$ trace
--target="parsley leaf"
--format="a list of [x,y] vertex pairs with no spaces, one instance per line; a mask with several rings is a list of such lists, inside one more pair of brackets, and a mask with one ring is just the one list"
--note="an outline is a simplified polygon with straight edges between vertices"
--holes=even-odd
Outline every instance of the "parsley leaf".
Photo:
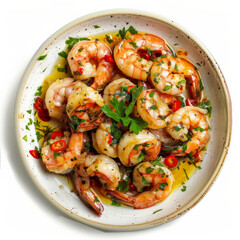
[[43,55],[37,58],[37,60],[44,60],[47,56],[47,54],[46,54],[44,55]]

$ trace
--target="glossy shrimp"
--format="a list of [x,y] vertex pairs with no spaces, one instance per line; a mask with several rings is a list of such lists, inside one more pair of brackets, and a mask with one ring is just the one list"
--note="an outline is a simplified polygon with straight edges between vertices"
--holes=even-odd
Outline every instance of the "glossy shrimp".
[[186,143],[171,152],[172,155],[181,156],[188,154],[195,154],[201,150],[208,142],[210,137],[209,124],[205,115],[207,114],[207,110],[196,107],[188,106],[181,108],[174,113],[172,119],[170,123],[166,128],[167,132],[175,139]]
[[105,104],[110,105],[111,107],[110,100],[114,97],[119,101],[123,100],[125,103],[129,103],[130,97],[130,90],[136,85],[132,83],[132,82],[125,78],[122,78],[115,80],[108,84],[104,90],[104,94],[103,97]]
[[162,101],[157,91],[153,89],[150,89],[142,91],[137,100],[137,111],[142,118],[144,120],[149,123],[148,127],[153,129],[157,129],[166,127],[167,123],[170,122],[171,118],[172,111],[168,106],[167,104]]
[[144,162],[135,166],[133,173],[133,183],[137,189],[140,193],[135,196],[129,196],[120,192],[116,191],[108,191],[108,194],[113,197],[119,199],[123,203],[127,205],[132,206],[137,209],[142,209],[150,207],[161,201],[165,200],[171,191],[174,180],[174,178],[171,172],[168,168],[154,164],[150,162]]
[[100,94],[96,91],[82,82],[78,82],[76,86],[75,85],[76,90],[72,92],[68,99],[66,110],[70,120],[70,125],[73,130],[78,132],[82,132],[91,130],[98,127],[102,121],[104,116],[102,111],[101,111],[100,107],[104,105],[103,100]]
[[115,143],[113,135],[111,133],[111,128],[112,124],[109,122],[104,122],[106,123],[101,123],[97,130],[96,129],[96,133],[93,133],[94,145],[94,146],[99,153],[105,154],[110,157],[114,158],[118,157],[118,145],[119,144]]
[[83,146],[83,137],[82,133],[74,133],[70,135],[70,132],[65,131],[62,137],[57,137],[53,139],[48,139],[48,140],[44,142],[41,152],[42,156],[42,160],[49,171],[52,172],[60,174],[65,174],[71,172],[74,167],[76,163],[78,158],[80,157]]
[[161,143],[151,132],[146,130],[142,130],[137,136],[135,133],[130,132],[126,132],[121,138],[118,145],[118,156],[123,165],[128,166],[133,166],[137,164],[142,161],[144,161],[155,160],[160,152],[161,148]]
[[66,106],[67,100],[70,94],[74,91],[74,87],[75,83],[73,78],[65,78],[63,79],[58,79],[50,85],[46,92],[45,101],[46,106],[48,110],[50,118],[51,117],[60,120],[64,120],[66,115]]
[[74,177],[76,189],[82,198],[95,210],[98,215],[101,215],[104,209],[103,205],[97,195],[91,187],[90,178],[94,176],[98,178],[102,185],[107,189],[111,190],[115,190],[118,185],[121,176],[119,170],[118,166],[114,160],[104,155],[87,155],[81,159],[78,163],[75,168],[75,173]]
[[114,61],[111,55],[111,51],[107,45],[99,40],[87,40],[81,41],[74,45],[74,46],[69,53],[67,58],[72,74],[76,80],[90,80],[93,76],[94,80],[92,84],[91,88],[98,89],[109,82],[112,76],[113,70]]
[[134,78],[140,80],[146,81],[151,68],[153,63],[151,60],[151,56],[154,53],[164,54],[168,53],[171,54],[170,50],[163,39],[149,34],[145,35],[136,34],[130,36],[126,39],[124,39],[115,46],[114,51],[114,58],[117,65],[120,70],[129,77]]
[[[164,93],[161,92],[156,89],[158,92],[158,94],[161,100],[169,106],[176,101],[177,101],[176,97],[175,97],[172,95],[171,95]],[[143,86],[143,90],[154,89],[154,86],[152,85],[150,81],[138,81],[138,87]]]
[[184,92],[186,87],[186,83],[188,82],[189,90],[190,97],[194,99],[198,103],[201,98],[200,81],[200,77],[198,73],[193,64],[184,59],[180,58],[176,58],[171,55],[167,54],[159,57],[155,61],[151,70],[151,76],[150,78],[152,83],[156,89],[163,93],[166,93],[172,95],[178,95]]

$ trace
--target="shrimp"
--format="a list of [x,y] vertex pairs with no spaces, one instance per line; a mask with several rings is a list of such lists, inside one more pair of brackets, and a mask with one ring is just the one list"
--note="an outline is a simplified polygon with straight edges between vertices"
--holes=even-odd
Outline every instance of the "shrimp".
[[124,166],[133,166],[144,160],[144,161],[155,160],[160,152],[161,148],[161,143],[153,134],[146,130],[142,130],[137,136],[135,133],[130,132],[126,132],[121,138],[118,145],[118,156],[120,160]]
[[46,106],[48,110],[50,118],[51,117],[60,120],[65,119],[66,113],[66,106],[67,100],[70,94],[73,92],[75,83],[73,78],[66,78],[62,79],[58,79],[50,85],[46,92],[45,101]]
[[[83,137],[82,133],[73,133],[70,137],[70,132],[65,131],[63,135],[65,136],[61,137],[57,137],[54,139],[48,139],[48,140],[44,142],[41,152],[42,156],[42,160],[47,168],[50,172],[54,172],[60,174],[66,174],[72,171],[72,170],[75,165],[77,160],[80,156],[83,146]],[[60,142],[61,140],[61,144],[65,144],[65,149],[64,147],[61,151],[57,151],[52,147],[55,145]]]
[[79,161],[75,168],[75,177],[74,177],[76,189],[82,198],[90,204],[97,213],[99,215],[101,215],[104,209],[100,201],[95,192],[91,188],[90,181],[90,177],[96,176],[105,188],[111,190],[115,190],[119,183],[121,177],[120,172],[118,166],[114,160],[104,155],[88,155]]
[[106,104],[110,106],[111,106],[110,101],[114,96],[118,101],[119,101],[123,100],[126,104],[126,102],[129,103],[130,99],[130,89],[134,87],[136,85],[132,83],[132,82],[125,78],[122,78],[115,80],[108,84],[104,90],[103,98],[105,103]]
[[94,77],[94,80],[91,87],[95,89],[98,89],[109,82],[112,76],[113,72],[114,61],[111,56],[111,51],[109,47],[104,43],[97,39],[95,40],[87,40],[81,41],[74,45],[74,46],[69,53],[67,58],[72,74],[76,80],[85,80]]
[[171,191],[174,180],[174,178],[171,172],[168,168],[154,164],[150,162],[144,162],[135,166],[133,173],[133,183],[139,193],[135,196],[130,196],[117,191],[107,191],[109,195],[120,200],[124,204],[131,206],[137,209],[142,209],[150,207],[161,201],[165,200]]
[[[196,107],[188,106],[181,108],[174,113],[172,119],[170,123],[166,128],[167,131],[174,139],[179,140],[185,143],[178,147],[178,149],[171,152],[172,155],[180,156],[184,156],[187,154],[195,154],[198,152],[206,145],[210,138],[209,125],[205,114],[207,114],[207,110]],[[191,134],[189,134],[189,129]]]
[[117,144],[113,141],[114,139],[113,135],[111,135],[111,128],[112,124],[108,122],[104,122],[106,123],[101,123],[99,127],[96,131],[96,135],[95,136],[97,145],[101,152],[112,158],[117,158],[118,156],[118,144]]
[[146,81],[148,77],[148,73],[149,73],[153,63],[150,59],[152,53],[157,53],[164,54],[168,53],[171,54],[171,52],[164,40],[156,36],[148,34],[144,35],[136,34],[130,36],[126,39],[124,39],[115,46],[114,51],[114,58],[116,63],[118,67],[123,73],[132,78],[140,80]]
[[174,56],[168,54],[160,56],[155,61],[151,70],[151,74],[150,78],[152,83],[156,89],[163,93],[166,93],[172,95],[179,95],[185,91],[187,81],[188,81],[190,97],[199,102],[201,97],[200,82],[200,77],[197,71],[193,65],[185,59],[172,57]]
[[76,86],[75,85],[76,90],[69,96],[66,108],[67,113],[70,119],[70,125],[73,130],[78,132],[82,132],[91,130],[98,127],[103,120],[104,115],[100,108],[100,107],[104,105],[103,100],[100,94],[96,91],[82,82],[78,82]]
[[157,91],[153,89],[148,89],[150,90],[146,90],[142,91],[137,100],[137,111],[142,118],[144,120],[148,122],[148,127],[153,129],[157,129],[166,127],[167,123],[170,122],[171,118],[172,111],[168,106],[167,104],[162,101]]

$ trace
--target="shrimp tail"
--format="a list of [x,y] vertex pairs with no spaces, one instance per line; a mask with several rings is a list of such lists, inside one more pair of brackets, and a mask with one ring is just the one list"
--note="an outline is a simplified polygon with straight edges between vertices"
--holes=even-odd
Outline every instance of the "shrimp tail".
[[185,77],[187,80],[187,82],[189,90],[190,99],[193,99],[195,103],[196,103],[200,102],[201,98],[201,92],[200,83],[200,79],[197,77],[193,75],[189,76],[185,76]]
[[89,186],[90,186],[90,182],[88,178],[86,178],[82,177],[75,172],[74,177],[75,184],[77,191],[82,199],[90,205],[99,216],[101,216],[104,209],[102,202],[100,200],[94,192]]
[[110,196],[110,197],[118,200],[122,203],[129,206],[134,207],[134,198],[131,196],[129,196],[125,194],[115,190],[110,190],[106,189],[104,190],[106,195]]

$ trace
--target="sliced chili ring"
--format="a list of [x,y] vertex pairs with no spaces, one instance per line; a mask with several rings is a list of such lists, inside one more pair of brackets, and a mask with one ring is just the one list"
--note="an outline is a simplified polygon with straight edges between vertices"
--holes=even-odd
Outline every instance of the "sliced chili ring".
[[44,106],[43,99],[39,97],[37,97],[35,102],[34,105],[35,109],[38,111],[44,109]]
[[51,135],[51,139],[55,139],[57,137],[63,137],[63,135],[62,131],[53,131]]
[[38,109],[38,115],[41,120],[46,122],[50,121],[51,118],[48,113],[48,110],[44,109],[40,109],[39,111]]
[[174,167],[178,164],[178,160],[175,156],[171,156],[171,155],[167,157],[166,157],[164,161],[165,164],[169,167]]
[[110,135],[108,140],[107,143],[110,144],[111,144],[112,141],[114,137],[111,135]]
[[30,150],[29,152],[34,158],[39,159],[40,158],[40,154],[39,151],[35,150]]
[[197,162],[201,161],[201,157],[199,153],[197,153],[192,156],[195,158],[195,162]]
[[112,56],[108,55],[106,55],[105,54],[104,59],[106,62],[114,63],[114,58],[113,60]]
[[172,107],[172,109],[174,112],[181,108],[181,101],[177,100],[178,101],[173,102]]
[[62,151],[66,149],[67,145],[65,140],[59,140],[55,142],[50,145],[50,148],[55,152],[57,152]]

